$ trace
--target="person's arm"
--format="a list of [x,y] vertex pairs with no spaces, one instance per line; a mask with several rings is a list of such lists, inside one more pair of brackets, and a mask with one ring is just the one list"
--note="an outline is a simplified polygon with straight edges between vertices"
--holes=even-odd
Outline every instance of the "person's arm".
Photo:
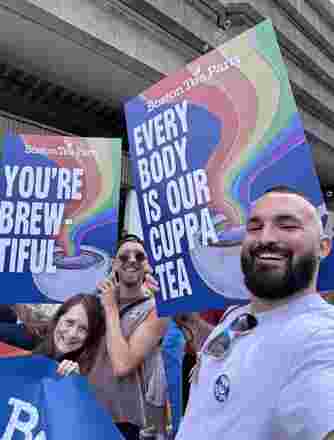
[[[30,332],[27,326],[23,323],[19,324],[15,322],[0,322],[0,341],[13,346],[26,350],[32,350],[35,345],[33,336]],[[12,310],[14,310],[17,318],[23,321],[27,316],[27,320],[30,317],[28,307],[22,304],[12,305]]]
[[198,352],[207,338],[215,327],[200,317],[199,313],[192,313],[188,314],[181,314],[175,317],[175,321],[182,330],[183,328],[187,334],[187,332],[191,333],[190,339],[196,351]]
[[16,314],[18,319],[22,322],[24,323],[32,321],[32,311],[30,307],[25,304],[14,304],[12,307]]
[[35,340],[34,345],[38,345],[38,343],[45,337],[47,330],[48,326],[48,322],[49,321],[35,318],[33,312],[32,308],[25,304],[15,304],[13,307],[16,313],[18,318],[25,327],[27,334]]
[[169,318],[158,318],[155,310],[153,309],[146,318],[127,340],[122,334],[118,304],[115,300],[115,287],[111,280],[106,280],[100,287],[103,293],[102,299],[106,316],[106,338],[107,350],[112,367],[114,375],[120,377],[125,377],[141,365],[147,355],[159,344],[167,329]]

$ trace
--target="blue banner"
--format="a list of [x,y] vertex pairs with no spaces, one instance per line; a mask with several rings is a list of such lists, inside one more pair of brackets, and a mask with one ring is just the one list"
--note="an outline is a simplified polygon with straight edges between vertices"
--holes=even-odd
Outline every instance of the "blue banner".
[[25,303],[62,301],[78,293],[93,293],[98,283],[109,273],[118,233],[118,214],[121,160],[121,139],[83,138],[56,136],[25,135],[5,135],[1,141],[0,153],[0,278],[2,285],[0,303]]
[[24,357],[2,358],[0,362],[0,387],[1,391],[0,408],[0,440],[71,440],[75,439],[86,440],[98,439],[115,440],[122,440],[123,438],[113,423],[110,416],[97,402],[86,378],[74,374],[67,377],[61,377],[56,372],[56,363],[46,358],[39,356]]

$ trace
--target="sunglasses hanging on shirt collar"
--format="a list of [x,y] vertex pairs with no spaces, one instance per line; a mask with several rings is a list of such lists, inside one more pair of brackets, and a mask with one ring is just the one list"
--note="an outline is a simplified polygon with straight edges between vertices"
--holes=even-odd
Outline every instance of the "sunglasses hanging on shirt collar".
[[204,346],[203,351],[198,354],[198,358],[195,365],[191,371],[190,376],[190,382],[197,382],[201,363],[201,356],[204,354],[212,357],[218,360],[224,358],[231,350],[232,344],[238,337],[247,335],[255,328],[258,322],[255,316],[248,313],[243,313],[234,319],[227,327],[222,329],[215,337]]

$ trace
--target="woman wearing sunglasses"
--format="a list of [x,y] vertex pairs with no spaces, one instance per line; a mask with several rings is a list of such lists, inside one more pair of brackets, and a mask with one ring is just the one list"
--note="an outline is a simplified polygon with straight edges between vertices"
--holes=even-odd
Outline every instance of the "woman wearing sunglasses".
[[169,319],[157,317],[154,298],[148,295],[143,283],[148,269],[148,263],[143,243],[137,236],[129,235],[121,239],[113,264],[113,271],[110,278],[101,283],[99,287],[106,317],[106,333],[99,346],[96,361],[89,375],[89,380],[95,387],[97,397],[109,411],[114,421],[126,439],[134,440],[139,439],[140,431],[145,428],[151,422],[157,425],[158,435],[162,436],[164,428],[164,414],[166,399],[167,386],[160,346],[161,341],[167,329]]

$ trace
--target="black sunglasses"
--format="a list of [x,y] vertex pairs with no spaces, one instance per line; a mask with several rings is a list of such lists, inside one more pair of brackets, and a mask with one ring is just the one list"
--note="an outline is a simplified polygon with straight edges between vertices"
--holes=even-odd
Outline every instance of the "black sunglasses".
[[224,357],[229,351],[231,347],[234,340],[239,337],[249,334],[256,326],[258,322],[255,316],[248,313],[243,313],[237,317],[225,328],[214,337],[204,348],[203,353],[214,357],[220,359]]
[[[137,263],[143,263],[147,258],[145,253],[141,251],[136,251],[138,252],[134,252],[133,254]],[[125,253],[120,253],[117,257],[120,261],[122,264],[126,264],[130,259],[131,252],[123,252]]]
[[223,359],[230,351],[232,346],[232,342],[236,340],[240,336],[249,334],[256,326],[258,322],[255,316],[248,313],[243,313],[234,319],[227,327],[223,329],[204,347],[202,352],[198,353],[196,364],[192,369],[189,376],[189,380],[192,382],[197,382],[200,368],[201,366],[201,356],[204,354],[214,357],[216,359]]

